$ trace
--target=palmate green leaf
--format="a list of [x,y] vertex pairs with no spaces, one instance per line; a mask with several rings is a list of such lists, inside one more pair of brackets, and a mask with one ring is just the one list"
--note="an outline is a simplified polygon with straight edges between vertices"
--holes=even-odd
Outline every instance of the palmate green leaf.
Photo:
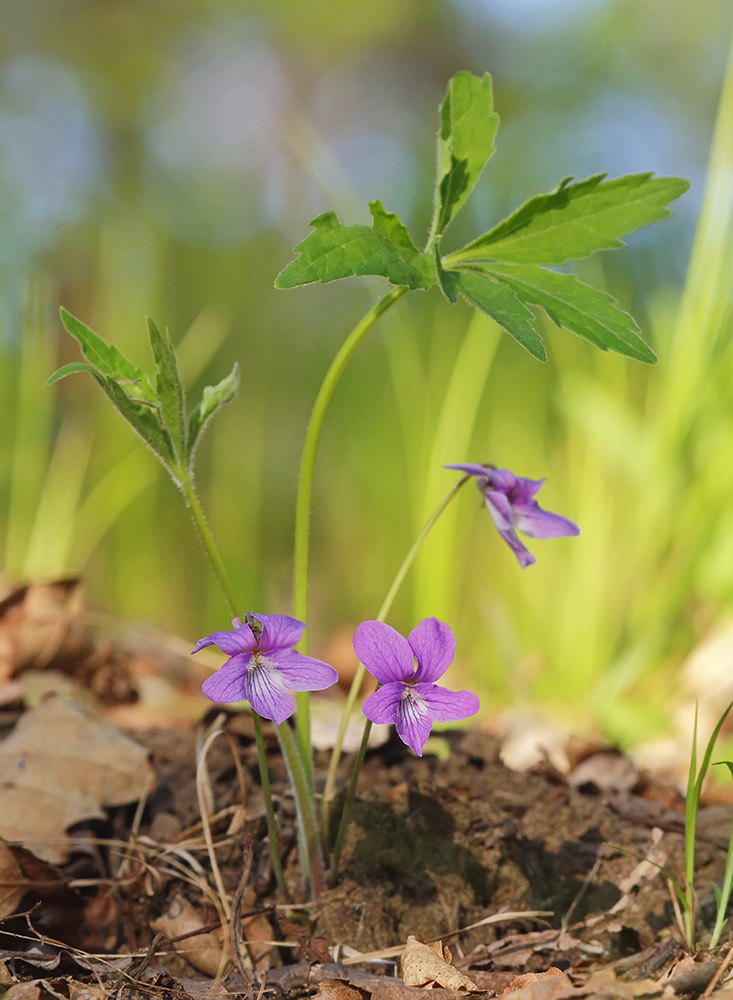
[[145,373],[135,365],[117,348],[106,342],[80,320],[61,306],[60,317],[67,332],[76,339],[86,360],[104,374],[128,384],[131,395],[153,402],[155,398],[149,381]]
[[498,127],[499,117],[493,110],[492,85],[490,74],[478,77],[467,71],[459,71],[450,80],[440,110],[440,127],[438,137],[438,157],[434,217],[432,236],[441,234],[464,203],[494,150],[494,137]]
[[436,283],[433,261],[430,255],[419,251],[413,243],[405,227],[396,214],[386,212],[381,202],[375,201],[369,205],[373,220],[372,228],[362,225],[343,226],[333,212],[327,212],[311,221],[314,231],[294,248],[298,255],[278,276],[275,282],[276,288],[290,288],[316,281],[325,282],[356,275],[382,275],[394,285],[404,285],[412,289],[427,289]]
[[471,304],[492,318],[522,346],[540,361],[546,361],[547,355],[541,337],[533,326],[534,315],[507,285],[474,274],[447,271],[444,279]]
[[187,450],[187,429],[185,415],[185,394],[180,378],[175,351],[168,330],[162,333],[151,318],[147,317],[147,324],[150,343],[157,370],[156,389],[163,424],[169,431],[179,456],[183,457]]
[[672,177],[655,177],[649,172],[607,180],[602,173],[573,184],[570,178],[563,179],[554,192],[533,197],[490,231],[450,256],[453,264],[476,260],[497,260],[531,264],[560,264],[572,259],[582,258],[597,250],[623,247],[622,236],[671,214],[664,206],[681,195],[689,186],[687,181]]
[[478,265],[481,274],[503,283],[527,306],[541,306],[554,323],[588,340],[601,349],[608,349],[629,357],[648,363],[656,362],[656,355],[641,337],[639,329],[633,317],[619,308],[611,296],[588,285],[571,275],[558,273],[533,265],[491,263]]
[[215,386],[205,386],[201,400],[191,413],[189,418],[188,439],[188,461],[191,462],[194,456],[196,447],[203,431],[215,412],[234,398],[239,387],[240,377],[239,366],[235,363],[230,373]]

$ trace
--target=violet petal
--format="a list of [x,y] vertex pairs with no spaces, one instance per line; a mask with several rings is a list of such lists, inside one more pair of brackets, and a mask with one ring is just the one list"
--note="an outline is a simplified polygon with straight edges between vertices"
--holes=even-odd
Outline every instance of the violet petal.
[[219,670],[204,681],[202,685],[202,692],[213,702],[230,703],[242,701],[246,699],[244,680],[248,665],[252,659],[251,654],[238,654],[229,659]]
[[479,699],[473,692],[466,690],[455,692],[431,683],[421,683],[414,686],[413,690],[422,697],[430,715],[434,721],[447,722],[459,721],[474,715],[478,712],[480,705]]
[[422,756],[422,751],[432,728],[432,721],[426,704],[419,696],[415,696],[412,689],[407,688],[408,695],[402,697],[399,704],[396,725],[396,731],[403,742],[415,752],[418,756]]
[[244,679],[245,696],[255,711],[261,716],[270,720],[279,725],[292,715],[296,709],[293,697],[287,690],[284,680],[275,667],[268,663],[265,658],[260,657],[258,663],[247,670]]
[[576,535],[580,533],[578,526],[570,520],[560,515],[549,512],[540,508],[535,501],[529,501],[528,503],[515,507],[515,523],[518,529],[530,537],[543,539]]
[[509,530],[512,525],[512,518],[513,512],[511,504],[509,500],[504,493],[497,491],[490,490],[483,493],[486,505],[498,530],[501,531]]
[[362,712],[370,721],[380,724],[395,724],[398,718],[398,710],[405,685],[401,682],[389,682],[366,698],[362,706]]
[[385,623],[374,621],[365,621],[358,626],[354,634],[353,645],[358,658],[370,673],[382,684],[410,679],[414,676],[413,652],[407,640],[393,628]]
[[516,484],[511,497],[512,503],[516,506],[520,506],[532,498],[539,490],[546,479],[534,480],[524,477],[516,477]]
[[256,641],[249,626],[245,625],[240,628],[230,631],[217,631],[206,637],[199,640],[192,652],[195,653],[207,646],[216,645],[225,653],[232,656],[253,650],[256,646]]
[[444,468],[462,471],[468,474],[481,477],[490,477],[493,471],[477,463],[460,463],[458,464],[453,464],[445,465]]
[[408,641],[414,653],[418,665],[414,676],[416,681],[435,681],[443,675],[454,658],[456,649],[456,640],[449,626],[435,618],[427,618],[420,622],[409,634]]
[[521,566],[524,568],[535,563],[536,559],[519,538],[514,528],[506,530],[499,529],[499,533],[515,554]]
[[338,681],[338,673],[333,667],[324,662],[291,649],[278,649],[265,657],[270,662],[278,669],[288,688],[295,691],[309,691],[322,690],[329,687]]
[[305,623],[289,616],[279,615],[260,614],[252,612],[253,617],[262,625],[262,631],[259,641],[259,648],[265,651],[283,648],[291,648],[299,642],[305,628]]
[[506,494],[514,490],[516,487],[518,479],[513,472],[507,469],[491,470],[490,475],[491,487]]

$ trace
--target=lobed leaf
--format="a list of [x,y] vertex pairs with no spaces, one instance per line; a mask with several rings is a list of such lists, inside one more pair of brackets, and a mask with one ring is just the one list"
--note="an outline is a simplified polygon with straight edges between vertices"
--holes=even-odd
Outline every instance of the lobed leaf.
[[324,283],[344,277],[373,274],[385,277],[394,285],[405,285],[411,289],[427,289],[435,283],[434,265],[430,255],[420,252],[413,243],[406,228],[396,214],[386,212],[381,202],[375,201],[369,205],[373,220],[372,228],[362,225],[343,226],[331,210],[311,221],[314,231],[294,248],[298,255],[276,278],[275,287],[290,288],[316,281]]
[[597,250],[623,247],[622,236],[671,214],[664,206],[684,193],[689,186],[687,181],[672,177],[655,177],[649,172],[607,180],[605,174],[599,174],[573,184],[571,178],[564,178],[553,192],[532,197],[493,229],[450,256],[455,262],[473,260],[498,260],[532,264],[561,264],[571,259],[582,258]]
[[177,461],[170,433],[160,423],[157,407],[130,397],[124,389],[115,379],[97,373],[96,377],[105,393],[118,411],[127,421],[139,436],[161,460],[176,482],[178,481],[173,471]]
[[129,360],[121,351],[106,342],[80,320],[61,306],[60,317],[66,331],[79,342],[83,356],[102,373],[118,380],[130,383],[132,393],[153,403],[154,397],[147,375]]
[[449,271],[445,273],[450,276],[458,292],[472,305],[492,318],[523,347],[536,358],[541,361],[547,361],[547,354],[541,337],[533,326],[534,315],[508,286],[473,274]]
[[201,400],[191,413],[189,419],[187,453],[188,460],[190,463],[194,455],[197,442],[202,432],[215,412],[234,398],[239,387],[240,378],[239,367],[235,362],[231,372],[227,376],[214,386],[205,386]]
[[187,429],[185,415],[185,396],[178,369],[176,354],[168,331],[162,334],[152,319],[148,317],[147,322],[150,343],[157,370],[156,390],[163,426],[167,428],[175,445],[177,454],[183,457],[186,453]]
[[647,363],[654,363],[657,357],[641,337],[639,329],[633,317],[619,308],[611,296],[588,285],[571,275],[549,271],[535,265],[528,265],[491,263],[481,265],[481,273],[506,284],[525,305],[542,307],[553,322],[588,340],[601,349],[607,349]]
[[493,108],[491,76],[487,73],[480,78],[467,71],[459,71],[450,80],[440,110],[440,127],[438,137],[438,152],[433,235],[441,234],[462,206],[479,177],[486,163],[494,151],[494,139],[498,126],[499,119]]
[[46,381],[45,385],[49,386],[71,374],[79,372],[88,372],[98,378],[100,372],[93,366],[83,362],[73,362],[65,365],[56,370]]

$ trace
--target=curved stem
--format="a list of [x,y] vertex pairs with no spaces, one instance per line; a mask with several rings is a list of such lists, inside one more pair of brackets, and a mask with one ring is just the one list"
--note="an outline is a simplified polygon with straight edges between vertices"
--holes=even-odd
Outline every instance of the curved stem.
[[[318,447],[326,412],[336,386],[349,360],[363,339],[386,311],[408,290],[404,285],[394,288],[371,309],[353,329],[334,358],[321,385],[312,410],[306,433],[298,483],[295,524],[294,572],[294,614],[297,619],[306,620],[308,599],[309,527],[313,479]],[[313,788],[310,734],[310,705],[308,692],[296,694],[297,711],[296,724],[298,749],[309,786]],[[307,652],[307,637],[299,645],[301,652]]]
[[[443,497],[426,521],[398,570],[375,620],[382,622],[386,619],[395,598],[429,532],[459,491],[472,476],[466,474]],[[322,801],[321,819],[324,838],[328,829],[331,805],[335,794],[335,783],[346,728],[366,672],[364,666],[360,662],[351,684],[330,761]],[[330,879],[333,881],[356,794],[356,788],[371,729],[371,722],[366,720],[362,741],[355,759],[334,847]]]
[[[239,613],[233,588],[227,572],[206,521],[189,471],[183,465],[175,470],[180,487],[231,615],[235,618]],[[252,709],[260,779],[265,804],[268,834],[274,875],[277,883],[285,899],[289,897],[283,874],[279,852],[278,830],[271,790],[271,786],[260,716]],[[309,870],[309,862],[307,857],[301,857],[304,870]],[[297,800],[298,793],[294,786]]]
[[239,612],[234,590],[201,508],[192,478],[188,471],[181,467],[176,472],[180,487],[217,580],[230,612],[233,617],[237,616]]

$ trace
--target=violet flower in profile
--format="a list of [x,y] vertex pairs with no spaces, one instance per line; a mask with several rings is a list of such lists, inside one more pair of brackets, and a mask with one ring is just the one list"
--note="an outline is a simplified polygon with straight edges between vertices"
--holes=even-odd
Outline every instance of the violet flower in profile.
[[365,716],[373,722],[394,724],[401,740],[420,757],[434,721],[453,722],[472,716],[479,710],[479,698],[470,691],[450,691],[434,683],[443,675],[454,658],[456,645],[452,630],[434,617],[419,622],[407,639],[387,624],[376,621],[364,621],[357,627],[353,640],[354,649],[360,661],[382,686],[365,700],[362,709]]
[[515,476],[511,471],[473,463],[447,465],[446,468],[459,470],[476,477],[478,487],[499,533],[515,554],[521,566],[526,567],[536,562],[535,558],[519,538],[517,530],[532,538],[542,539],[577,535],[581,532],[574,522],[560,515],[543,510],[534,498],[544,481]]
[[193,653],[214,644],[231,657],[215,674],[205,680],[202,686],[203,693],[214,702],[236,702],[247,700],[259,715],[279,725],[295,712],[295,703],[290,691],[309,691],[325,689],[337,681],[339,675],[331,665],[293,650],[305,628],[305,623],[286,615],[246,614],[244,624],[239,618],[233,619],[234,630],[215,632],[197,642]]

